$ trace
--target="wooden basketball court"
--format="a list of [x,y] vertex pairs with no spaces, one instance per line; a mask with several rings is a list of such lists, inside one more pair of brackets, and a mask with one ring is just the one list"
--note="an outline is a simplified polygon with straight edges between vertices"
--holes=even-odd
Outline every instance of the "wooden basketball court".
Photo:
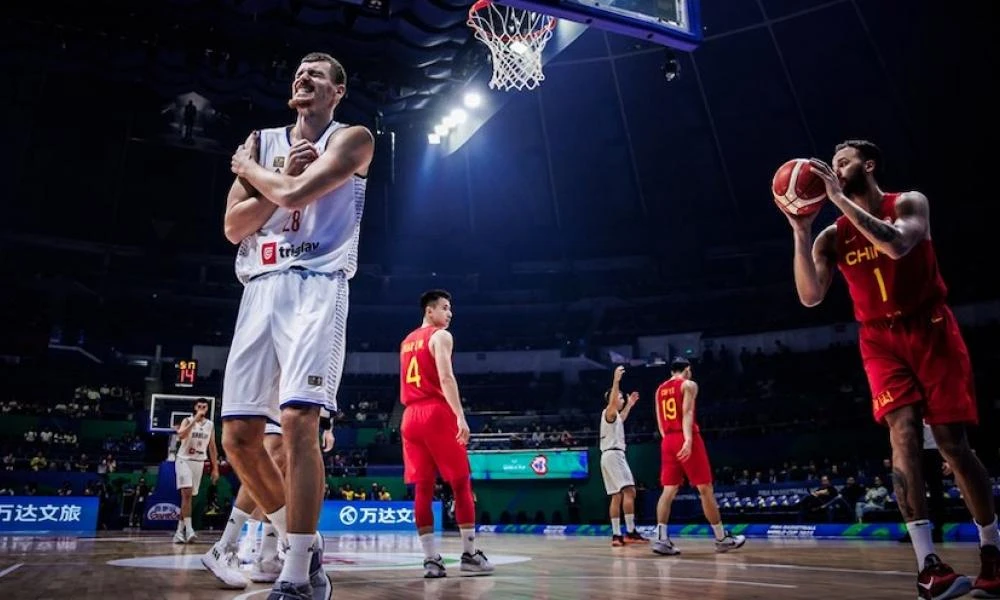
[[[707,539],[675,539],[683,554],[678,557],[653,556],[646,544],[613,549],[604,538],[527,536],[503,534],[480,536],[481,546],[497,567],[495,575],[488,577],[461,577],[456,563],[461,541],[446,535],[441,546],[449,567],[448,579],[422,580],[420,545],[415,535],[382,535],[374,536],[327,536],[325,561],[334,581],[334,597],[358,599],[488,599],[543,598],[547,599],[610,598],[629,599],[670,598],[791,600],[830,597],[877,599],[915,597],[915,561],[910,546],[893,542],[790,540],[750,540],[742,550],[718,556]],[[0,537],[0,599],[159,599],[170,600],[265,599],[268,586],[252,585],[244,591],[221,590],[198,560],[214,538],[206,533],[195,545],[173,545],[169,532],[153,534],[106,534],[91,538]],[[944,559],[971,576],[978,572],[978,550],[973,543],[952,543],[939,548]]]

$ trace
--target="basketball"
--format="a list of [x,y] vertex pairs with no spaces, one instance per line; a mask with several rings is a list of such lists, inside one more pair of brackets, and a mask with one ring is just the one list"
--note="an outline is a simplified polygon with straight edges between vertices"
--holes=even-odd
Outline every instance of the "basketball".
[[826,188],[823,179],[815,174],[808,160],[799,158],[786,161],[776,172],[772,181],[772,193],[776,204],[784,211],[794,216],[806,216],[819,211],[826,197]]

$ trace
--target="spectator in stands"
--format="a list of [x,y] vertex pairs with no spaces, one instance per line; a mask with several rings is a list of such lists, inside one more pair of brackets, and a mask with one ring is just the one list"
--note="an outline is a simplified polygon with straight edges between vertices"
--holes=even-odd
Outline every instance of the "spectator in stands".
[[566,501],[569,524],[580,524],[580,502],[579,493],[574,484],[570,483],[566,493]]
[[382,486],[379,492],[378,499],[384,501],[392,501],[391,495],[385,486]]
[[859,523],[863,522],[864,513],[873,511],[884,510],[887,498],[889,493],[887,489],[884,485],[881,477],[876,476],[871,487],[867,491],[862,502],[860,501],[855,504],[856,516]]
[[8,471],[13,471],[15,468],[16,460],[12,452],[7,452],[4,456],[2,460],[2,466],[3,470]]
[[43,453],[40,449],[30,461],[30,466],[31,470],[35,471],[39,471],[43,470],[47,468],[48,462],[46,458],[44,457]]
[[65,481],[60,488],[57,493],[58,496],[71,496],[73,493],[71,485],[69,481]]
[[858,484],[855,477],[849,476],[846,480],[844,487],[840,489],[840,494],[848,505],[853,507],[862,500],[866,491],[863,485]]
[[842,501],[837,488],[832,485],[828,476],[824,474],[820,479],[820,485],[807,496],[800,501],[799,507],[803,518],[807,517],[811,514],[823,510],[827,510],[829,520],[831,520],[838,500]]

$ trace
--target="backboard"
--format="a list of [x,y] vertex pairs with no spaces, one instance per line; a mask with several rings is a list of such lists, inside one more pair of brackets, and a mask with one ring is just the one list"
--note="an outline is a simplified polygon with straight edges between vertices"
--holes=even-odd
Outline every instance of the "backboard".
[[684,51],[693,51],[703,40],[699,0],[496,0],[502,4],[546,14],[628,36],[652,42]]
[[211,396],[165,394],[152,394],[151,399],[149,421],[149,432],[154,433],[163,433],[174,434],[174,429],[184,418],[193,414],[193,407],[196,400],[201,399],[207,400],[209,404],[209,419],[215,419],[216,399]]

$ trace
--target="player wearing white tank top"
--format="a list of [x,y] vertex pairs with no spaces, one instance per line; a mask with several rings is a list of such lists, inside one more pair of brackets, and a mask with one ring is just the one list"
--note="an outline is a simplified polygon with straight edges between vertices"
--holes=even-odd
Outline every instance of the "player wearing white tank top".
[[[322,566],[322,539],[315,533],[324,490],[322,457],[317,434],[320,407],[333,409],[344,362],[349,279],[354,275],[367,172],[374,154],[374,138],[365,127],[340,125],[333,120],[334,110],[346,92],[346,74],[339,62],[325,53],[312,53],[303,58],[293,79],[289,104],[298,114],[293,127],[251,134],[232,157],[231,170],[237,176],[226,203],[225,234],[232,243],[241,243],[236,270],[245,286],[225,374],[222,407],[224,449],[242,483],[259,502],[280,536],[288,538],[285,563],[268,599],[272,600],[329,599],[331,586]],[[263,446],[265,420],[282,424],[288,474],[285,480]],[[214,549],[202,562],[223,581],[236,561],[234,548]]]
[[[606,406],[602,412],[599,426],[602,475],[607,493],[610,497],[609,515],[612,527],[612,546],[616,547],[631,543],[639,543],[648,541],[635,529],[634,503],[635,499],[635,482],[626,457],[626,444],[623,424],[640,396],[636,391],[631,392],[626,400],[620,389],[620,381],[625,371],[624,367],[618,366],[614,371],[612,386],[605,395]],[[622,535],[619,515],[624,511],[627,533]]]
[[192,525],[191,517],[193,497],[198,495],[206,458],[211,461],[211,479],[213,484],[217,482],[219,476],[217,447],[215,441],[213,422],[208,417],[209,403],[203,399],[197,399],[194,404],[194,415],[185,418],[177,427],[176,432],[181,444],[176,452],[175,467],[176,485],[181,495],[181,513],[174,539],[175,543],[190,543],[197,537]]

